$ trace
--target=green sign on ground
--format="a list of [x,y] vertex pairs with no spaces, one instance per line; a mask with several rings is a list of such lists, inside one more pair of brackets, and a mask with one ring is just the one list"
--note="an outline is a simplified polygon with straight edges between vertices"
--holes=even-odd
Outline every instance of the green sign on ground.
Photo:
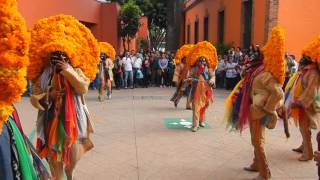
[[[165,126],[169,129],[191,129],[192,127],[192,118],[165,118],[164,121]],[[207,129],[211,127],[206,123],[205,122],[205,127],[203,128]]]

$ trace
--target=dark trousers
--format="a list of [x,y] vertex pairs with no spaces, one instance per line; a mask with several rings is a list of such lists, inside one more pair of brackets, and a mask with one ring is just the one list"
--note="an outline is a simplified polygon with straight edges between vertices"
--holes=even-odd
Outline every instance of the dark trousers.
[[216,74],[216,87],[219,88],[224,88],[225,86],[225,72],[220,72]]
[[226,78],[226,89],[228,90],[232,90],[235,86],[237,82],[237,78],[236,77],[234,78]]
[[0,136],[0,174],[1,180],[10,180],[14,179],[13,176],[12,166],[11,161],[11,150],[10,137],[6,124],[4,124],[3,127],[3,131],[1,135]]
[[143,69],[143,76],[144,74],[143,83],[144,87],[148,87],[150,85],[151,77],[151,72],[152,74],[151,69],[146,68],[148,69]]
[[123,74],[122,72],[119,72],[115,74],[115,83],[117,88],[123,88],[124,85]]

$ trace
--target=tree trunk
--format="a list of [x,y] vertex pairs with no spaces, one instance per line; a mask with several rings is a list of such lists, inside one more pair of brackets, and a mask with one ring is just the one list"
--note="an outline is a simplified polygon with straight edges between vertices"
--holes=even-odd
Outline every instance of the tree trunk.
[[130,51],[130,44],[131,40],[128,36],[127,41],[128,51]]
[[125,37],[122,37],[122,42],[124,50],[124,52],[128,51],[126,49],[126,41]]

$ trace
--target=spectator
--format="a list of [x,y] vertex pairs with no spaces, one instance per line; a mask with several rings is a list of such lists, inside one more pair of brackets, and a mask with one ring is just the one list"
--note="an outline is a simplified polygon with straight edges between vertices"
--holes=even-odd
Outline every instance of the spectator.
[[240,47],[237,47],[234,53],[234,62],[238,64],[240,63],[240,59],[242,55],[242,53]]
[[115,62],[114,70],[115,74],[115,82],[117,89],[119,89],[123,88],[124,84],[123,75],[123,63],[120,57],[118,56],[117,55]]
[[130,81],[129,85],[133,90],[133,68],[132,66],[133,62],[132,57],[131,57],[129,52],[126,52],[125,57],[123,57],[123,63],[125,72],[124,85],[125,89],[129,88],[128,87],[128,80]]
[[145,59],[143,65],[143,70],[144,80],[143,87],[148,88],[149,84],[150,86],[151,76],[151,62],[149,56],[145,56]]
[[226,89],[228,90],[232,90],[236,84],[234,83],[236,83],[237,73],[236,68],[237,64],[233,62],[233,59],[229,57],[227,60],[226,67],[225,65],[226,75]]
[[159,80],[160,87],[165,87],[165,80],[166,76],[165,78],[167,68],[168,66],[168,59],[166,58],[166,54],[164,53],[162,53],[161,58],[158,62],[159,69],[158,72],[159,79],[160,81]]
[[153,60],[151,64],[152,64],[152,83],[159,87],[160,86],[160,82],[159,78],[160,79],[158,75],[158,70],[160,69],[159,64],[160,54],[157,50],[157,52],[153,54],[153,58],[152,58]]
[[137,56],[134,51],[131,51],[131,55],[133,62],[133,77],[134,81],[133,82],[133,86],[134,88],[138,86],[139,84],[139,79],[136,77],[138,76],[137,72],[140,71],[141,71],[142,65],[142,61],[141,57]]
[[222,57],[220,56],[216,72],[216,87],[219,88],[224,88],[225,86],[225,76],[226,72],[225,71],[225,67],[226,63],[225,62],[228,56],[226,55],[225,55]]
[[173,58],[175,58],[171,55],[169,55],[168,67],[166,73],[166,86],[171,87],[172,85],[172,81],[175,67],[175,63]]
[[249,56],[249,57],[255,54],[255,47],[252,43],[249,47],[249,49],[247,53]]

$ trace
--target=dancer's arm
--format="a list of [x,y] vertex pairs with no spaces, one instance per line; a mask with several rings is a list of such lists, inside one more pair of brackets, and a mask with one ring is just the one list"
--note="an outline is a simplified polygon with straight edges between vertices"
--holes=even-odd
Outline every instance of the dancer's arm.
[[68,81],[75,90],[77,94],[82,95],[86,93],[87,93],[90,82],[90,81],[79,68],[74,69],[70,66],[68,66],[68,68],[64,70],[61,71],[61,73]]

